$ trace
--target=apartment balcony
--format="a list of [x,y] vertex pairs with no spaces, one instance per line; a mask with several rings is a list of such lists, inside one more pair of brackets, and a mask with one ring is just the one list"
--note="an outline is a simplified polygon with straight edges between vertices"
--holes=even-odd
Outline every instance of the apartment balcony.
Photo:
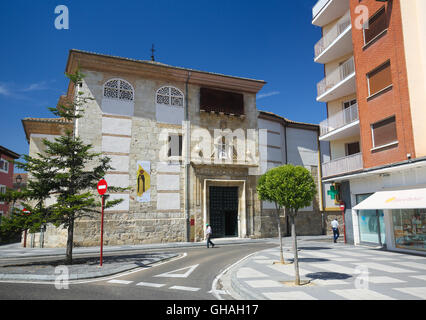
[[315,62],[325,64],[337,59],[340,57],[345,56],[352,52],[353,52],[352,37],[352,31],[350,11],[347,11],[345,15],[338,20],[334,27],[329,30],[318,42],[315,46]]
[[320,141],[327,141],[343,139],[357,135],[359,135],[360,131],[359,123],[358,104],[355,104],[331,116],[325,120],[320,123]]
[[362,153],[356,154],[341,158],[322,164],[322,177],[324,178],[358,171],[363,169]]
[[333,71],[328,73],[324,79],[318,83],[317,87],[318,93],[317,102],[328,102],[351,94],[356,92],[356,86],[355,71],[354,58],[352,57],[346,61]]
[[349,9],[349,0],[319,0],[315,5],[312,10],[313,14],[313,19],[312,24],[322,27],[337,19],[345,14]]

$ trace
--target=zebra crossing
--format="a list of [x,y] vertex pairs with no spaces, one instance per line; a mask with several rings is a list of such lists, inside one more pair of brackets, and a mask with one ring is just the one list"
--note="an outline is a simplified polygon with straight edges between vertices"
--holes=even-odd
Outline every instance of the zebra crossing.
[[[301,286],[287,285],[294,281],[294,264],[273,264],[280,257],[279,248],[275,248],[262,251],[248,259],[238,266],[234,271],[232,286],[240,288],[239,293],[246,299],[262,296],[264,299],[281,300],[407,300],[426,299],[426,257],[378,250],[366,247],[358,247],[340,244],[309,243],[301,241],[299,255],[300,277],[309,283]],[[288,263],[294,259],[291,247],[284,251],[284,258]]]

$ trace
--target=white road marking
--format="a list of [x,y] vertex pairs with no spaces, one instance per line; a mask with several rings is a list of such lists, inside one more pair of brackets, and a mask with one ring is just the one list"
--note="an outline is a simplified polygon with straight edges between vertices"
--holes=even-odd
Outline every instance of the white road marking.
[[267,275],[254,269],[247,267],[242,267],[244,268],[240,268],[237,272],[237,278],[255,278],[268,277]]
[[201,289],[199,288],[190,287],[180,286],[173,286],[168,289],[176,290],[191,291],[196,292],[194,291],[198,291]]
[[405,267],[409,267],[413,268],[426,270],[426,263],[420,263],[408,261],[398,261],[393,263],[400,265],[401,265]]
[[422,299],[425,299],[426,297],[426,287],[412,287],[408,288],[394,288],[394,290],[397,290],[410,295],[418,297]]
[[263,293],[263,295],[267,298],[271,300],[317,300],[317,299],[306,293],[301,291],[293,291],[289,292],[275,292]]
[[395,299],[385,295],[378,293],[377,292],[365,289],[345,289],[343,290],[329,290],[332,292],[346,299],[351,300],[395,300]]
[[385,276],[369,276],[368,278],[368,282],[374,283],[377,284],[384,284],[395,283],[399,283],[406,282],[401,280]]
[[245,283],[254,288],[262,288],[283,287],[283,285],[276,281],[270,280],[251,280],[249,281],[245,281]]
[[154,283],[140,282],[135,285],[139,286],[152,287],[159,288],[165,286],[165,284]]
[[[179,269],[164,273],[159,275],[155,275],[154,277],[162,277],[181,278],[186,278],[200,265],[198,264],[196,265],[195,265]],[[177,273],[177,272],[188,269],[190,269],[185,273]]]
[[368,262],[369,263],[365,263],[359,264],[368,268],[375,269],[386,272],[393,273],[409,273],[416,272],[416,271],[405,269],[395,267],[389,266],[391,265],[386,265],[378,263]]
[[121,284],[129,284],[133,282],[134,281],[120,280],[112,280],[108,281],[108,283]]

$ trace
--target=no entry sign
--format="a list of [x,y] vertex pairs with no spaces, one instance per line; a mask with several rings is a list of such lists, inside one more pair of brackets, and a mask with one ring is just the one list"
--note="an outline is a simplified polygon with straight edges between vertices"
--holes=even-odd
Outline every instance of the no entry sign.
[[100,195],[104,195],[107,191],[107,187],[108,187],[107,183],[105,179],[103,179],[99,181],[97,186],[97,190]]
[[24,215],[30,215],[31,213],[28,209],[24,208],[22,211]]

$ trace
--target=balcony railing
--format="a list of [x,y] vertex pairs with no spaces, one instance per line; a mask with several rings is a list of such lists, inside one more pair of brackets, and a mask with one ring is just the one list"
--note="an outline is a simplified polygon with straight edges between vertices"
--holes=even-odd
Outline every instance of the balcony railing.
[[355,72],[354,58],[352,57],[342,64],[337,68],[331,72],[321,81],[317,84],[318,97],[322,95]]
[[343,127],[355,121],[359,120],[358,108],[358,104],[355,104],[333,115],[320,123],[320,135],[322,136],[327,134],[330,132]]
[[313,16],[313,20],[323,8],[330,0],[319,0],[315,5],[312,10]]
[[362,152],[357,154],[333,160],[322,165],[322,177],[329,177],[341,174],[349,173],[363,169]]
[[330,30],[320,39],[315,46],[315,59],[330,46],[334,40],[338,38],[351,24],[351,20],[350,11],[349,11],[342,17],[341,17],[334,27]]

